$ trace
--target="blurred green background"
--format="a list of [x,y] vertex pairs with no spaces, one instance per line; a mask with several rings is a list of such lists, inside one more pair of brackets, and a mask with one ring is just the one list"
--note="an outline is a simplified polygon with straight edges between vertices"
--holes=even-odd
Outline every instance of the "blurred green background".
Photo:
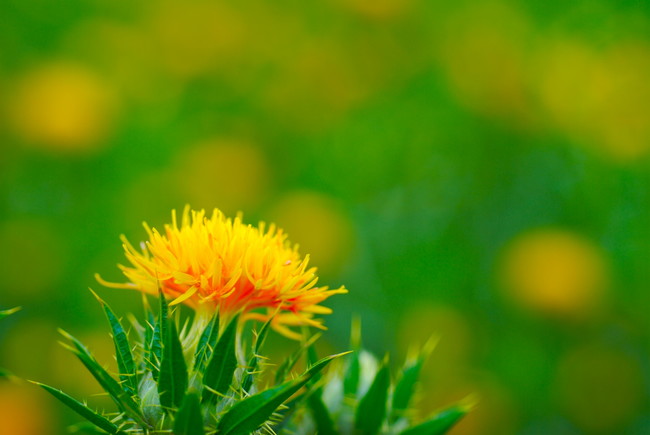
[[[145,236],[141,221],[162,227],[173,207],[220,208],[229,215],[241,210],[248,222],[276,221],[320,268],[321,283],[348,286],[351,294],[332,298],[325,343],[338,351],[346,348],[352,314],[362,317],[365,344],[379,355],[390,350],[397,366],[411,345],[420,345],[435,332],[441,340],[426,370],[421,406],[425,413],[475,391],[481,399],[476,410],[456,428],[454,434],[650,434],[650,9],[641,1],[556,1],[292,0],[75,2],[2,0],[0,14],[0,309],[20,305],[25,309],[0,325],[0,364],[20,376],[57,385],[80,397],[99,391],[77,361],[57,344],[57,326],[84,338],[103,361],[111,360],[112,350],[101,309],[86,288],[91,285],[120,312],[139,311],[139,295],[101,288],[92,277],[96,271],[110,281],[122,281],[115,264],[124,260],[118,236],[123,233],[136,242]],[[35,387],[1,382],[0,417],[4,433],[15,435],[61,434],[76,418]]]

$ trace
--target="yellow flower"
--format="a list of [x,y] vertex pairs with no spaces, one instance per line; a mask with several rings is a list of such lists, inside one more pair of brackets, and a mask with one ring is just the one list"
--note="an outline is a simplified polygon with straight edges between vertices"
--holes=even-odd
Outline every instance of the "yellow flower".
[[259,228],[243,224],[240,215],[234,219],[227,218],[216,208],[209,219],[203,210],[191,212],[188,205],[184,210],[180,227],[177,223],[176,212],[172,210],[172,225],[166,225],[163,234],[143,223],[150,239],[142,245],[141,252],[137,250],[122,236],[124,251],[131,266],[118,265],[130,282],[122,284],[108,283],[97,275],[98,281],[108,287],[134,289],[157,296],[159,287],[164,294],[174,298],[170,305],[184,303],[199,311],[219,311],[223,319],[228,319],[241,312],[244,319],[267,320],[273,316],[272,326],[281,333],[292,338],[300,337],[289,326],[309,325],[324,329],[320,320],[312,318],[316,314],[329,314],[332,310],[319,304],[333,294],[348,293],[344,287],[330,290],[326,287],[317,287],[316,267],[308,267],[309,257],[301,258],[296,247],[291,245],[283,231],[272,224],[268,227],[261,221]]

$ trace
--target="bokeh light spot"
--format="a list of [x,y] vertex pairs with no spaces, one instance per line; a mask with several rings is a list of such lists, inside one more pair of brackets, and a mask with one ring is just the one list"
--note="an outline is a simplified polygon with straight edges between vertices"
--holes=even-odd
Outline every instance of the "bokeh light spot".
[[579,41],[562,39],[548,44],[539,54],[539,78],[535,81],[540,99],[553,125],[563,130],[579,144],[623,163],[634,160],[647,154],[650,149],[650,84],[647,79],[650,74],[650,47],[638,42],[619,43],[605,49],[597,49]]
[[592,242],[574,233],[558,229],[549,228],[535,230],[521,235],[507,246],[501,264],[500,272],[501,284],[507,298],[523,308],[546,315],[565,317],[580,317],[594,312],[602,302],[609,281],[607,261],[602,251]]
[[240,54],[245,33],[240,17],[225,2],[197,1],[178,2],[174,1],[158,2],[151,14],[151,33],[159,48],[159,59],[170,72],[182,77],[191,77],[204,72],[217,65],[222,65],[234,55]]
[[640,408],[643,398],[643,376],[638,362],[622,352],[599,345],[587,345],[572,350],[562,358],[558,366],[554,388],[558,398],[558,402],[568,417],[585,431],[603,433],[613,433],[624,426]]
[[257,208],[266,195],[272,182],[272,175],[265,156],[260,148],[246,141],[221,139],[198,145],[184,152],[180,157],[175,173],[181,195],[196,209],[204,208],[211,211],[216,206],[226,214],[231,215],[239,211]]
[[51,150],[67,152],[86,152],[94,150],[103,145],[113,125],[116,112],[116,98],[107,85],[95,74],[83,66],[65,63],[53,63],[40,66],[22,76],[18,83],[10,105],[7,109],[15,131],[28,145]]
[[298,244],[301,252],[309,253],[314,264],[325,274],[338,272],[350,257],[351,251],[354,247],[354,240],[355,232],[349,219],[343,212],[341,206],[333,199],[320,193],[309,191],[290,192],[278,200],[269,212],[269,219],[287,232],[291,240]]
[[56,431],[57,426],[53,420],[52,414],[50,410],[50,405],[55,399],[48,400],[43,391],[32,385],[21,384],[19,385],[4,382],[0,384],[0,422],[2,425],[2,433],[9,435],[54,435]]
[[531,121],[526,93],[525,59],[524,43],[529,26],[524,16],[517,10],[500,2],[482,2],[458,9],[445,24],[444,37],[440,39],[439,55],[442,66],[448,77],[452,89],[460,101],[472,109],[490,117],[503,119],[514,125],[525,125]]

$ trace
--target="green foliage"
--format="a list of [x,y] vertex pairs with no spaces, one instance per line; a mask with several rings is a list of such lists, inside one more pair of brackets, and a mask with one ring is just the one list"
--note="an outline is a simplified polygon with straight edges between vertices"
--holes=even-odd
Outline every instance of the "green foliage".
[[181,406],[178,411],[174,423],[174,435],[202,435],[205,433],[203,425],[203,419],[201,412],[200,398],[198,394],[194,392],[191,392],[186,395]]
[[219,339],[207,365],[204,375],[203,382],[206,389],[204,392],[204,400],[215,400],[215,395],[222,396],[226,394],[232,382],[233,376],[237,366],[236,351],[236,337],[238,322],[237,315],[228,325],[223,334]]
[[95,426],[111,434],[124,434],[118,427],[106,418],[82,403],[71,397],[62,391],[40,383],[34,383],[41,387],[68,406]]
[[13,307],[15,308],[4,310],[0,310],[0,319],[2,319],[8,316],[17,312],[17,311],[21,310],[21,307]]
[[[319,335],[308,336],[282,364],[260,366],[261,350],[272,320],[267,321],[258,332],[253,332],[252,345],[244,351],[240,318],[235,316],[227,321],[217,313],[210,320],[198,314],[189,327],[178,328],[179,317],[162,296],[157,317],[145,305],[145,326],[132,319],[139,340],[132,343],[120,320],[106,303],[97,297],[108,319],[115,348],[119,372],[114,376],[99,364],[88,349],[72,335],[61,331],[68,341],[66,345],[77,357],[115,403],[119,412],[106,414],[95,411],[84,403],[55,388],[40,383],[36,383],[83,418],[85,422],[76,428],[92,433],[203,435],[207,434],[236,435],[295,432],[305,434],[317,432],[322,435],[400,433],[415,435],[444,433],[463,416],[467,409],[459,406],[450,408],[413,427],[406,411],[411,404],[418,376],[424,359],[422,355],[403,369],[397,385],[393,386],[387,357],[374,373],[363,362],[367,355],[356,344],[357,352],[338,354],[319,359],[313,346]],[[337,382],[344,383],[338,403],[347,402],[341,409],[334,409],[328,393]],[[332,374],[323,374],[324,369],[333,361],[346,355],[349,363]],[[298,376],[294,369],[298,361],[306,356],[308,369]],[[270,385],[262,385],[262,378],[276,380]],[[276,367],[274,374],[265,374],[271,367]]]
[[[313,388],[307,401],[309,413],[290,427],[298,433],[306,433],[301,428],[314,428],[314,432],[323,435],[369,435],[390,434],[413,435],[441,435],[446,433],[470,410],[471,406],[455,405],[436,413],[423,422],[414,422],[412,408],[418,385],[418,379],[424,363],[431,352],[434,342],[428,342],[415,358],[409,359],[404,365],[397,377],[397,382],[393,382],[387,356],[381,363],[362,349],[357,335],[352,341],[352,347],[358,349],[348,357],[345,365],[339,365],[338,369]],[[313,354],[313,346],[308,350]]]
[[219,314],[217,311],[211,321],[204,330],[199,340],[195,354],[194,370],[203,374],[206,362],[210,359],[212,351],[216,345],[219,334]]
[[111,328],[115,349],[121,383],[126,392],[133,396],[137,390],[137,374],[129,342],[125,330],[120,321],[110,308],[98,295],[93,293],[104,309]]
[[396,385],[393,395],[392,408],[392,417],[391,419],[393,422],[405,414],[409,407],[414,394],[419,375],[425,358],[419,357],[415,362],[404,367],[400,379]]
[[166,332],[163,343],[163,355],[161,363],[158,387],[159,396],[161,405],[167,409],[170,409],[179,407],[184,398],[188,383],[188,374],[182,348],[176,327],[174,322],[170,322],[166,328]]
[[408,429],[402,432],[401,435],[441,435],[446,433],[452,427],[468,412],[469,408],[461,406],[455,406],[446,410],[436,414],[428,420],[418,425]]
[[368,391],[362,398],[357,408],[355,418],[355,432],[361,435],[370,435],[379,433],[386,414],[388,391],[390,384],[390,374],[389,367],[385,359],[377,373]]
[[224,415],[219,424],[219,433],[230,435],[245,435],[250,433],[267,421],[278,407],[297,392],[301,388],[306,385],[309,381],[334,359],[343,354],[328,357],[316,363],[299,378],[295,380],[286,382],[277,387],[266,390],[245,399],[236,404]]

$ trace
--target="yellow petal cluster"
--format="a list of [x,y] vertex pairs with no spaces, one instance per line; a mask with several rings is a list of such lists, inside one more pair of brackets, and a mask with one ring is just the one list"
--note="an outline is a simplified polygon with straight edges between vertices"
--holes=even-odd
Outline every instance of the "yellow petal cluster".
[[294,338],[300,337],[289,326],[308,325],[323,328],[322,322],[313,315],[331,313],[330,309],[319,304],[333,294],[348,293],[344,287],[333,289],[317,286],[316,267],[309,267],[309,255],[301,259],[296,246],[291,245],[285,233],[273,224],[268,226],[262,222],[256,227],[244,224],[241,217],[227,218],[216,208],[209,219],[203,210],[195,211],[186,206],[178,225],[175,209],[172,213],[172,224],[165,225],[163,233],[144,224],[150,240],[141,244],[141,250],[137,249],[122,235],[124,251],[131,266],[118,265],[130,282],[122,284],[110,283],[97,276],[99,282],[109,287],[135,289],[147,294],[157,295],[159,290],[173,299],[169,305],[184,303],[198,310],[219,311],[224,320],[242,312],[242,318],[251,318],[264,321],[272,317],[272,326],[284,335]]

